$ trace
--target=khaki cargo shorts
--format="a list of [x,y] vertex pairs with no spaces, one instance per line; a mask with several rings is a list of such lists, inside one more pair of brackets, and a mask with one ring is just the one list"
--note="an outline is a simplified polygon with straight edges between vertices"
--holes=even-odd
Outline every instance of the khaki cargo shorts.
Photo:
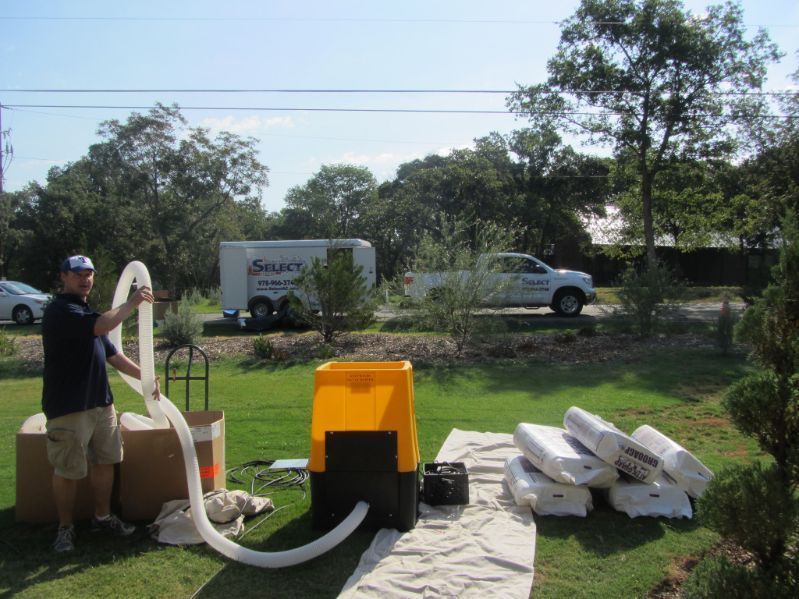
[[82,479],[88,475],[88,462],[95,464],[115,464],[122,461],[123,454],[121,434],[117,422],[114,406],[106,406],[69,414],[51,419],[47,423],[47,448],[48,458],[56,474],[66,479]]

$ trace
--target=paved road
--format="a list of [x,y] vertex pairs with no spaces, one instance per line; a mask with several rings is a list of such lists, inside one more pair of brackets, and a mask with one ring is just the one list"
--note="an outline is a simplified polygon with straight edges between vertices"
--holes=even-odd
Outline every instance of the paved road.
[[[562,317],[547,308],[532,309],[520,308],[511,308],[494,311],[485,310],[484,313],[494,313],[525,318],[535,322],[544,323],[571,322],[577,325],[587,325],[609,317],[613,315],[614,305],[586,305],[580,316],[573,318]],[[678,321],[687,322],[714,322],[718,317],[720,306],[717,302],[704,304],[682,304],[671,318]],[[380,323],[405,314],[412,314],[408,311],[389,309],[381,306],[375,316]],[[200,317],[203,322],[213,325],[236,325],[235,319],[224,318],[217,314],[201,314]],[[743,312],[744,304],[740,303],[732,303],[731,307],[734,313],[739,314]],[[13,321],[0,321],[1,325],[13,325]]]
[[[553,323],[570,322],[579,326],[589,325],[603,319],[611,317],[614,313],[614,305],[590,305],[585,307],[579,317],[569,318],[560,316],[548,308],[531,309],[523,308],[509,308],[495,311],[491,310],[483,310],[485,314],[493,313],[524,318],[537,323]],[[706,304],[685,304],[680,306],[670,318],[684,322],[714,322],[718,318],[720,307],[719,303],[708,303]],[[403,315],[412,315],[411,311],[380,307],[376,313],[377,322],[384,322]],[[235,325],[235,319],[222,318],[215,314],[205,314],[201,317],[205,323],[216,325]],[[743,312],[744,304],[734,304],[730,305],[734,312],[739,314]]]

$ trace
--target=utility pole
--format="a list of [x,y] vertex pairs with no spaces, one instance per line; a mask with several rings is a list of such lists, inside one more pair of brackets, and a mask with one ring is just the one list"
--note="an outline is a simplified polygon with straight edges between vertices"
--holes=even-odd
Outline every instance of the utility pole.
[[0,194],[4,192],[3,182],[4,184],[5,167],[8,166],[13,158],[13,148],[7,141],[10,135],[10,130],[3,130],[2,125],[2,116],[3,106],[0,102]]
[[3,155],[4,137],[4,133],[2,127],[2,103],[0,103],[0,194],[4,193],[3,192],[3,179],[4,175],[3,170],[3,163],[4,159]]

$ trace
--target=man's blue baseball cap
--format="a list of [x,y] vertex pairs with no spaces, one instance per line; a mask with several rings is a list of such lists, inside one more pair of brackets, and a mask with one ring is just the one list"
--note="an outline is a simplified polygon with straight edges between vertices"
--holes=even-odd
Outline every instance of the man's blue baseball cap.
[[86,270],[91,270],[97,272],[92,262],[88,257],[80,255],[74,255],[65,259],[61,266],[61,272],[75,272],[75,273]]

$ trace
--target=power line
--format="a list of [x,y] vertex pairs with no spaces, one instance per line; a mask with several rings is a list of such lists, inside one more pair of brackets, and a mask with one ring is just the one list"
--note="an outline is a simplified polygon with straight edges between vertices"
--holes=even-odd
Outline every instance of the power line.
[[[325,94],[493,94],[507,95],[518,93],[524,89],[459,89],[389,88],[383,89],[369,88],[238,88],[0,88],[0,92],[17,93],[107,93],[111,94],[122,93],[217,93],[235,94],[266,93]],[[722,91],[710,92],[711,95],[749,96],[790,96],[799,95],[798,90],[768,90],[747,92],[731,91]],[[563,90],[553,89],[536,92],[542,94],[563,94],[612,95],[629,92],[625,90]]]
[[[486,109],[413,109],[391,108],[343,108],[321,107],[274,107],[252,106],[180,106],[179,110],[230,111],[285,112],[362,113],[435,114],[471,114],[478,115],[491,114],[523,117],[533,115],[602,117],[620,117],[629,113],[605,111],[596,112],[588,111],[517,111]],[[113,105],[21,104],[3,104],[4,109],[37,109],[41,108],[70,109],[147,110],[151,110],[153,106]],[[791,120],[799,118],[797,115],[774,115],[770,114],[756,115],[743,115],[739,117],[733,117],[729,115],[707,114],[696,113],[692,116],[732,120],[743,119],[747,117],[769,120]]]
[[[377,18],[355,17],[270,17],[248,16],[243,17],[213,16],[177,16],[169,17],[135,16],[131,17],[121,16],[48,16],[20,15],[18,16],[0,16],[0,21],[104,22],[205,22],[210,23],[223,22],[328,23],[368,23],[421,24],[461,24],[492,25],[541,25],[562,26],[562,20],[511,19],[423,18]],[[757,24],[744,25],[747,29],[756,28],[787,28],[792,29],[799,28],[799,24],[776,23],[767,25]],[[629,21],[591,21],[591,25],[600,26],[617,26],[630,25]]]
[[337,94],[343,93],[366,94],[500,94],[505,95],[513,93],[519,90],[469,89],[367,89],[348,88],[332,89],[300,88],[179,88],[174,89],[146,88],[47,88],[0,88],[0,92],[49,93],[297,93],[322,94],[326,93]]
[[[179,106],[180,110],[233,111],[269,111],[282,112],[289,111],[312,112],[342,112],[365,113],[413,113],[448,114],[494,114],[513,115],[506,110],[478,109],[411,109],[389,108],[341,108],[319,107],[272,107],[250,106]],[[96,109],[131,110],[150,110],[153,106],[93,105],[34,104],[3,104],[4,108],[13,109],[17,108]]]
[[[439,23],[467,24],[556,25],[560,25],[560,21],[548,20],[508,19],[466,19],[444,18],[367,18],[345,17],[259,17],[255,16],[241,17],[210,16],[202,17],[185,16],[163,17],[153,17],[143,16],[135,17],[113,16],[98,16],[94,17],[84,16],[61,17],[55,16],[27,16],[0,16],[0,20],[19,21],[57,21],[68,22],[72,21],[105,22],[113,21],[124,22],[254,22],[318,22],[322,23],[339,22],[368,23],[408,23],[432,24]],[[620,25],[626,23],[619,21],[608,21],[596,23],[602,25]]]

